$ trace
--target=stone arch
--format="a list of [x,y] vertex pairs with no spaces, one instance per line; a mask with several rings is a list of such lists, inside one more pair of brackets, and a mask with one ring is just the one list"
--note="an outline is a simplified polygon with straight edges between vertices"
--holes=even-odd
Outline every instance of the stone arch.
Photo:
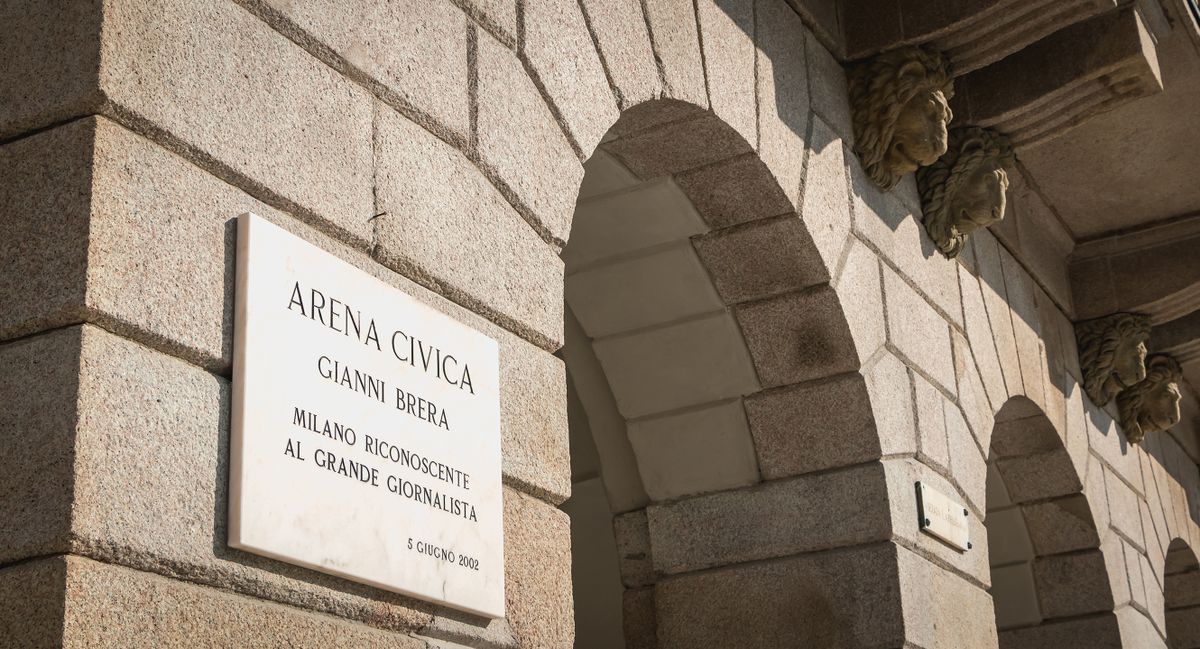
[[[743,646],[853,646],[904,641],[897,555],[892,539],[889,487],[859,350],[827,268],[792,200],[751,145],[716,113],[676,100],[657,100],[625,110],[589,160],[566,249],[566,360],[574,394],[572,437],[576,495],[563,506],[575,519],[577,550],[597,564],[619,563],[627,646]],[[589,535],[604,513],[615,514],[612,544]],[[604,585],[607,601],[596,604],[611,624],[612,578],[576,574]],[[867,587],[881,597],[868,602],[851,594]]]
[[1054,425],[1042,409],[1026,397],[1012,397],[998,410],[990,443],[987,484],[987,526],[993,600],[1000,647],[1025,648],[1069,646],[1121,647],[1121,639],[1099,533],[1081,479]]
[[1200,562],[1191,548],[1184,539],[1175,538],[1169,545],[1166,557],[1163,582],[1167,643],[1171,649],[1194,649],[1200,647]]

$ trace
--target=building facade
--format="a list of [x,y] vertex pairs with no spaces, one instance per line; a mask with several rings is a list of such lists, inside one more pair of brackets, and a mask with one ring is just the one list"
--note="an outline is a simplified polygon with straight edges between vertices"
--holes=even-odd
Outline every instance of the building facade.
[[[976,0],[960,2],[885,0],[89,0],[70,1],[0,3],[0,413],[0,645],[62,647],[771,648],[1200,648],[1200,184],[1194,180],[1200,157],[1200,12],[1192,0]],[[499,342],[506,617],[490,620],[228,547],[229,441],[238,215],[255,213]],[[919,484],[962,506],[970,545],[960,549],[921,530]]]

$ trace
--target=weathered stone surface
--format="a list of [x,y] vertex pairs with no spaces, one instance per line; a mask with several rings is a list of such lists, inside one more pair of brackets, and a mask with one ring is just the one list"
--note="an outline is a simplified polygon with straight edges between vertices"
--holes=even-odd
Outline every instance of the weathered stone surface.
[[473,19],[487,29],[502,42],[510,46],[515,46],[518,26],[517,21],[517,0],[461,0],[461,5]]
[[911,396],[911,378],[908,370],[896,356],[888,352],[882,354],[872,367],[864,369],[863,374],[869,396],[870,409],[879,435],[880,450],[883,455],[916,453],[915,412]]
[[811,100],[813,109],[840,137],[848,142],[853,142],[853,131],[846,72],[834,57],[811,33],[806,31],[806,55],[812,95]]
[[[652,505],[647,510],[656,570],[670,575],[730,564],[778,557],[887,539],[891,532],[886,481],[882,466],[877,463],[793,480],[767,482],[757,488],[723,492],[688,499],[665,505]],[[854,517],[840,517],[846,511],[857,512]],[[837,526],[828,523],[835,519],[842,521]]]
[[803,222],[792,213],[782,217],[753,223],[742,227],[719,231],[695,241],[695,246],[724,302],[734,304],[773,296],[825,282],[828,278],[815,252]]
[[972,240],[979,272],[980,287],[985,307],[1005,384],[1010,395],[1024,394],[1024,383],[1021,375],[1022,367],[1018,354],[1017,345],[1000,257],[1000,250],[995,238],[985,231],[977,234]]
[[790,214],[793,210],[791,201],[767,168],[756,154],[751,153],[718,163],[678,174],[675,180],[689,197],[697,210],[713,230],[768,217]]
[[607,71],[613,84],[621,108],[626,108],[659,97],[662,89],[654,54],[641,4],[638,0],[584,0],[583,4]]
[[0,473],[0,491],[6,495],[0,501],[0,562],[5,564],[28,557],[40,556],[64,551],[69,540],[74,492],[74,432],[81,338],[80,327],[72,327],[38,335],[0,346],[0,363],[6,370],[0,374],[0,416],[12,424],[0,438],[0,452],[9,464],[8,469]]
[[376,131],[376,195],[380,216],[375,219],[377,254],[386,266],[439,287],[451,298],[468,305],[475,303],[522,328],[535,340],[551,348],[561,347],[563,265],[555,249],[543,242],[464,155],[385,106],[379,104]]
[[800,213],[806,224],[826,267],[831,274],[836,273],[851,225],[851,217],[844,157],[844,143],[823,120],[813,117],[812,128],[806,173],[803,183],[802,202]]
[[0,147],[0,174],[5,180],[0,186],[0,258],[5,259],[0,274],[0,295],[4,295],[5,308],[0,315],[0,337],[10,338],[80,320],[87,268],[88,222],[92,176],[91,164],[95,126],[94,119],[83,119]]
[[296,3],[289,0],[262,0],[268,5],[295,23],[322,45],[329,48],[386,89],[384,93],[398,98],[401,102],[434,119],[434,128],[443,129],[453,138],[465,143],[468,137],[469,123],[467,19],[452,3],[420,1],[343,3],[336,0],[320,0]]
[[845,154],[850,175],[851,201],[854,230],[875,246],[882,257],[891,261],[893,266],[950,321],[962,324],[962,311],[956,262],[943,257],[925,233],[919,219],[920,207],[913,181],[904,181],[894,190],[886,192],[874,185],[853,153],[848,150]]
[[1119,607],[1131,602],[1130,580],[1127,575],[1125,560],[1125,544],[1118,535],[1109,530],[1098,528],[1103,531],[1100,549],[1104,556],[1110,589],[1113,594],[1114,606]]
[[757,43],[756,74],[758,116],[759,154],[793,205],[799,210],[810,115],[808,77],[805,50],[805,28],[800,18],[784,0],[759,0],[755,6],[756,39]]
[[1001,649],[1059,649],[1075,645],[1098,649],[1119,649],[1126,647],[1140,645],[1126,645],[1122,643],[1116,617],[1109,614],[1084,619],[1045,623],[1037,626],[1000,632],[999,637]]
[[0,569],[0,635],[9,646],[36,649],[50,649],[62,646],[65,608],[64,588],[66,575],[66,562],[62,556],[41,558],[17,564]]
[[1000,254],[1005,283],[1024,384],[1024,394],[1040,405],[1045,403],[1045,391],[1046,363],[1044,346],[1034,293],[1034,284],[1032,278],[1019,265],[1010,253],[1002,247]]
[[566,375],[564,363],[561,359],[495,327],[489,331],[500,342],[500,377],[502,469],[506,482],[554,503],[561,503],[570,495],[570,456],[566,401]]
[[1048,618],[1072,616],[1112,610],[1113,602],[1101,554],[1097,551],[1083,554],[1057,555],[1037,558],[1034,563],[1034,577],[1037,585],[1042,614]]
[[883,271],[884,289],[888,315],[888,339],[905,357],[928,375],[943,389],[952,394],[956,392],[956,384],[949,324],[891,269],[885,267]]
[[99,67],[102,2],[92,1],[67,5],[7,3],[0,8],[0,21],[3,36],[0,40],[0,59],[6,62],[0,72],[0,141],[23,132],[94,112],[104,99],[98,88],[97,71]]
[[665,83],[664,96],[708,108],[708,99],[694,4],[691,0],[645,0],[643,4],[657,60],[661,63]]
[[770,391],[749,397],[745,402],[762,474],[768,480],[823,469],[850,465],[876,459],[881,455],[879,438],[871,410],[866,404],[868,397],[863,378],[855,372],[782,390]]
[[916,375],[913,379],[914,383],[918,447],[918,457],[923,461],[949,472],[950,460],[946,429],[946,421],[943,411],[944,407],[957,408],[953,403],[947,403],[944,396],[940,393],[922,377]]
[[347,649],[365,646],[423,649],[423,641],[399,633],[385,631],[218,590],[77,557],[66,557],[66,611],[62,647],[138,646],[171,648],[201,646],[224,647],[244,646],[269,647],[322,646]]
[[590,155],[610,127],[617,121],[618,113],[616,101],[588,29],[579,4],[576,0],[541,0],[524,4],[521,44],[522,53],[563,120],[572,138],[586,156]]
[[549,505],[506,488],[504,518],[506,615],[519,646],[537,649],[554,649],[571,646],[574,640],[574,617],[572,599],[569,521],[566,514]]
[[664,649],[693,649],[697,647],[737,647],[741,649],[776,649],[789,646],[846,649],[854,647],[890,647],[903,645],[904,631],[896,546],[886,543],[858,549],[820,553],[699,573],[662,581],[657,587],[659,648]]
[[1097,547],[1100,542],[1087,503],[1083,495],[1078,495],[1043,503],[1024,505],[1022,509],[1033,545],[1039,555],[1050,555]]
[[986,510],[987,468],[985,455],[968,428],[962,415],[958,409],[947,403],[944,409],[952,475],[959,485],[968,500],[968,504],[977,515]]
[[1124,607],[1116,612],[1120,629],[1121,647],[1134,647],[1150,649],[1166,649],[1167,646],[1160,633],[1151,621],[1141,612],[1132,607]]
[[958,399],[964,417],[980,449],[987,451],[990,447],[994,432],[995,418],[976,366],[975,359],[965,337],[956,330],[952,330],[951,335],[955,353],[954,358],[956,376],[958,383]]
[[[995,626],[989,622],[994,618],[992,600],[985,589],[901,547],[899,553],[900,575],[904,596],[905,639],[915,645],[935,649],[993,649],[996,645]],[[978,556],[985,554],[981,551],[969,553]]]
[[878,259],[870,249],[859,242],[851,242],[841,274],[837,279],[835,286],[860,362],[866,362],[886,340],[886,321],[884,315],[882,280]]
[[740,133],[753,147],[757,148],[757,117],[755,81],[754,0],[697,0],[696,5],[709,97],[713,112]]
[[1069,457],[1064,449],[1020,457],[998,460],[997,464],[1008,488],[1014,502],[1019,504],[1031,501],[1068,495],[1079,492],[1082,486],[1070,463]]
[[639,469],[647,494],[656,501],[753,484],[760,480],[754,447],[741,401],[733,400],[696,410],[628,422],[627,434],[636,455]]
[[1105,479],[1106,491],[1109,507],[1111,526],[1142,551],[1146,548],[1143,532],[1138,497],[1127,484],[1109,470],[1105,470]]
[[136,122],[145,120],[225,167],[251,185],[260,187],[326,220],[344,238],[361,243],[370,242],[370,217],[374,214],[370,174],[371,157],[372,101],[366,90],[347,80],[233,2],[207,6],[181,0],[139,0],[105,6],[103,50],[100,85],[117,110]]
[[752,146],[740,134],[711,114],[698,114],[689,118],[660,125],[616,140],[605,145],[606,149],[613,154],[638,177],[646,179],[672,174],[710,164],[752,151]]
[[623,624],[626,649],[657,649],[657,629],[655,595],[655,589],[651,588],[631,589],[626,590],[623,596]]
[[550,237],[565,242],[570,232],[570,222],[583,170],[582,166],[552,114],[514,53],[483,33],[478,36],[478,153],[485,167],[503,183],[524,208],[526,217],[533,218]]
[[1093,404],[1088,399],[1084,399],[1083,404],[1086,410],[1085,417],[1091,449],[1097,454],[1119,475],[1130,485],[1142,485],[1141,461],[1137,448],[1129,443],[1111,416]]
[[632,512],[617,515],[613,517],[613,531],[619,559],[622,581],[629,589],[652,585],[655,580],[651,542],[646,510],[637,510]]
[[791,384],[836,374],[856,369],[857,361],[854,344],[841,312],[836,292],[825,285],[742,306],[735,311],[763,387]]

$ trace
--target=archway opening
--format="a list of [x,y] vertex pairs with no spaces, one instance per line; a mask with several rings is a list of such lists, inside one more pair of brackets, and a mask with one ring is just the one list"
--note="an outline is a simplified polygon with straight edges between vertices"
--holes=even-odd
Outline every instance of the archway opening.
[[1200,649],[1200,563],[1191,548],[1182,539],[1174,539],[1169,546],[1165,562],[1164,593],[1166,613],[1166,628],[1168,644],[1172,649]]
[[[746,405],[767,389],[856,371],[858,360],[824,265],[792,202],[749,143],[712,113],[678,101],[662,100],[627,109],[588,162],[565,251],[565,357],[569,382],[573,496],[561,507],[571,516],[577,648],[655,647],[661,637],[668,646],[695,646],[705,627],[691,620],[694,589],[683,585],[698,572],[742,561],[741,547],[713,540],[693,542],[695,519],[672,518],[671,507],[710,495],[740,492],[739,499],[764,480],[827,467],[798,467],[783,431],[764,431],[766,414]],[[747,646],[777,646],[780,634],[825,633],[795,614],[796,606],[781,604]],[[760,549],[760,556],[797,554],[806,548]],[[819,585],[783,596],[809,602]],[[764,448],[776,448],[778,457],[759,467]],[[711,625],[733,632],[738,626],[713,620]],[[664,544],[674,549],[672,557],[655,556]],[[724,595],[711,595],[704,603],[716,607]],[[719,510],[729,526],[741,525]],[[841,388],[849,379],[821,389]]]
[[994,607],[1000,647],[1015,649],[1032,646],[1120,647],[1120,637],[1113,611],[1113,599],[1097,530],[1078,475],[1051,421],[1032,401],[1020,396],[1009,401],[997,414],[988,461],[986,521]]

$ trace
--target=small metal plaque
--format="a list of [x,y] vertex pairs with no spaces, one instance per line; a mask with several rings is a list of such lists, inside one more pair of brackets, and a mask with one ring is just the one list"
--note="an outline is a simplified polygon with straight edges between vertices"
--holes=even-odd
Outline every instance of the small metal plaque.
[[968,511],[964,506],[942,493],[918,481],[916,484],[917,506],[920,530],[943,541],[963,553],[972,547],[969,540]]

